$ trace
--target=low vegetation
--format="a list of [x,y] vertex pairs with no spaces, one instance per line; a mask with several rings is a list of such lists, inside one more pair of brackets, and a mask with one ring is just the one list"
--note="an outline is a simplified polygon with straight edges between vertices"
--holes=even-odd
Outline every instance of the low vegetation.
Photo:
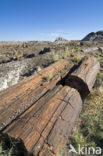
[[74,49],[69,48],[71,47],[66,46],[65,49],[61,50],[60,50],[57,52],[53,54],[53,61],[55,62],[61,59],[66,59],[66,58],[71,56],[71,54],[73,54],[75,52]]
[[80,60],[85,56],[82,54],[76,54],[72,59],[73,64],[74,63],[76,63],[80,62]]
[[79,121],[74,129],[73,134],[71,138],[71,143],[75,146],[73,147],[77,148],[79,143],[82,147],[86,145],[89,147],[99,147],[103,148],[103,116],[103,87],[97,87],[99,88],[95,88],[91,94],[88,97],[85,101],[84,103],[82,112],[81,112]]
[[83,105],[83,109],[81,113],[80,112],[80,116],[79,120],[76,125],[73,131],[73,133],[70,139],[71,144],[74,145],[75,148],[78,148],[78,144],[80,144],[83,148],[83,146],[87,145],[87,147],[101,147],[103,151],[103,71],[101,62],[103,62],[102,54],[101,51],[98,52],[93,55],[100,61],[101,69],[97,76],[96,82],[95,83],[94,88],[92,92],[85,100]]
[[49,83],[51,81],[54,75],[53,74],[49,74],[47,77],[43,77],[42,81],[44,82],[48,81]]

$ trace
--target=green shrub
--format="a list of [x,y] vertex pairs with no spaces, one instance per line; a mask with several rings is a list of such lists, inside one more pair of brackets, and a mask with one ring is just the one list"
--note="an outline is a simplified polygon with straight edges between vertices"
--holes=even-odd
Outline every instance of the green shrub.
[[51,81],[54,75],[51,73],[46,77],[43,77],[42,81],[44,82],[49,81],[47,82]]
[[53,54],[53,61],[55,62],[61,59],[65,59],[75,52],[75,49],[71,49],[67,46],[63,49],[65,50],[62,49],[57,52]]
[[53,54],[53,61],[55,62],[59,60],[60,58],[59,54]]
[[65,47],[65,49],[64,53],[62,57],[64,59],[68,57],[69,55],[70,57],[70,51],[68,47]]
[[76,63],[80,62],[84,55],[77,54],[79,55],[75,55],[72,60],[74,62],[72,63]]

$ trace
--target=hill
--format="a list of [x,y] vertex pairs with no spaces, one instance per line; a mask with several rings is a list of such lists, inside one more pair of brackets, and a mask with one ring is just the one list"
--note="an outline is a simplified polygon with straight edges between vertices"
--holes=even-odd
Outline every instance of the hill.
[[84,41],[103,41],[103,31],[97,31],[99,32],[94,33],[96,32],[92,32],[90,33],[81,40]]

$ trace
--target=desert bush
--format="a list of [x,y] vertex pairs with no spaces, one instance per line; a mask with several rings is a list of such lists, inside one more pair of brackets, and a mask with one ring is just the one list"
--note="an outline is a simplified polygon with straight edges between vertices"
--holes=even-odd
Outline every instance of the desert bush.
[[43,77],[42,80],[44,82],[48,81],[49,83],[51,81],[54,75],[52,73],[50,74],[46,77]]
[[59,60],[60,59],[61,59],[60,55],[58,54],[53,54],[53,61],[55,62]]
[[72,60],[74,64],[75,63],[78,63],[84,56],[85,55],[78,54],[74,56]]
[[60,50],[57,52],[53,54],[53,61],[55,62],[61,59],[66,59],[66,58],[71,56],[75,51],[75,49],[70,49],[67,45],[65,48]]
[[101,69],[97,76],[96,81],[94,87],[96,87],[103,86],[103,71]]
[[91,55],[95,57],[99,60],[101,60],[101,59],[103,56],[103,54],[101,50],[96,51],[98,52],[91,52]]
[[71,52],[68,47],[65,47],[65,50],[63,55],[62,58],[64,58],[64,59],[68,57],[68,55],[69,57]]

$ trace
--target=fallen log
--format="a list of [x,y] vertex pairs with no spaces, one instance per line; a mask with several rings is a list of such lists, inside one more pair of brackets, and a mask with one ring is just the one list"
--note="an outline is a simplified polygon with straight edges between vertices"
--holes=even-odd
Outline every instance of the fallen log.
[[[61,148],[66,142],[71,132],[77,118],[82,108],[82,98],[83,98],[89,93],[93,86],[97,74],[99,70],[99,63],[93,58],[88,56],[83,59],[71,74],[67,75],[65,78],[65,82],[64,86],[59,84],[60,85],[55,85],[50,91],[45,94],[39,99],[34,103],[23,113],[11,123],[3,128],[1,132],[6,133],[10,136],[16,139],[17,138],[21,138],[24,143],[26,148],[29,152],[34,152],[32,153],[36,156],[40,155],[41,156],[53,156],[53,154],[57,154],[58,152]],[[15,106],[19,103],[19,99],[18,101]],[[28,96],[27,99],[30,97],[32,96]],[[84,91],[83,93],[80,91]],[[32,97],[34,94],[33,92]],[[86,93],[85,91],[86,88]],[[39,89],[38,92],[40,91]]]
[[73,127],[75,121],[77,117],[82,105],[82,101],[80,96],[78,92],[74,89],[69,88],[68,86],[62,87],[63,86],[59,86],[49,94],[44,97],[29,109],[22,115],[21,115],[19,119],[15,121],[3,131],[6,133],[15,138],[21,138],[25,144],[26,148],[28,151],[32,151],[35,155],[38,155],[45,143],[49,146],[49,149],[52,153],[57,153],[60,148],[65,142],[68,137],[68,135],[71,131]]
[[2,130],[4,128],[9,124],[15,119],[19,116],[24,112],[37,101],[51,89],[55,86],[58,80],[60,80],[60,76],[56,76],[54,80],[54,77],[53,79],[49,84],[48,82],[44,85],[39,87],[36,89],[29,91],[27,91],[24,95],[20,96],[17,98],[14,99],[16,100],[11,101],[3,106],[4,107],[0,109],[0,130]]
[[77,89],[80,94],[82,98],[85,98],[90,92],[95,82],[97,73],[98,73],[100,69],[100,65],[98,61],[95,58],[88,55],[89,56],[84,57],[84,59],[79,63],[77,67],[75,67],[75,70],[68,76],[67,77],[65,80],[65,85],[69,85],[71,87]]
[[45,68],[39,72],[37,72],[37,73],[33,75],[28,78],[27,78],[15,85],[10,87],[9,88],[2,91],[0,91],[0,107],[2,107],[4,103],[5,106],[5,103],[12,101],[15,97],[21,96],[21,93],[23,96],[27,90],[34,89],[41,85],[43,82],[43,78],[45,78],[49,76],[51,73],[52,77],[57,73],[58,73],[62,70],[69,64],[68,60],[63,60],[63,59],[59,61],[55,63],[54,63],[48,67],[46,68]]
[[82,49],[81,51],[85,53],[95,52],[98,51],[99,48],[97,47],[94,47],[90,48]]
[[[65,70],[65,68],[68,63],[68,61],[67,60],[63,62],[63,60],[59,60],[61,61],[57,62],[49,67],[48,67],[39,73],[36,74],[32,76],[25,81],[21,82],[20,83],[5,90],[1,92],[0,93],[0,115],[0,130],[1,130],[11,123],[11,122],[24,112],[44,95],[49,91],[55,86],[57,82],[61,80],[61,75],[60,71],[63,70]],[[48,80],[44,81],[43,79],[46,79],[46,76],[50,75],[48,74],[52,74],[52,79],[51,77],[50,83]],[[35,84],[36,82],[36,86]]]

